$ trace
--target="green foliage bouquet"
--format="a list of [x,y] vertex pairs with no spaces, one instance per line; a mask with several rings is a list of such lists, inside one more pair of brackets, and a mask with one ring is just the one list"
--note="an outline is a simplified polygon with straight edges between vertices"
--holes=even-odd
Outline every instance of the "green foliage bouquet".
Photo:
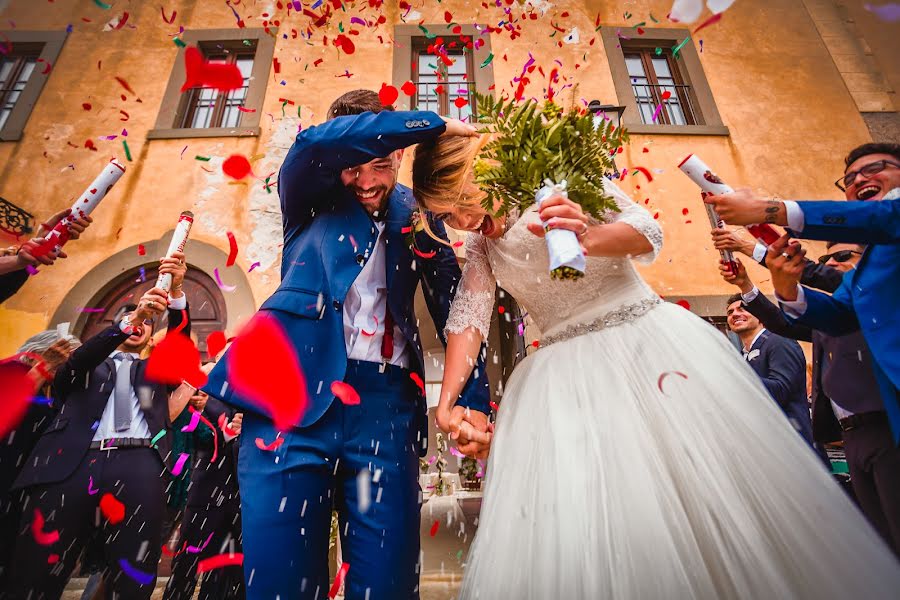
[[[476,181],[486,193],[483,207],[499,216],[507,213],[513,208],[524,210],[558,192],[581,205],[585,212],[601,220],[605,211],[618,210],[612,197],[604,192],[602,180],[605,174],[614,170],[612,155],[627,139],[627,133],[620,129],[616,131],[608,120],[596,126],[591,112],[580,112],[571,108],[566,112],[550,100],[541,106],[535,102],[498,101],[488,96],[479,96],[477,101],[479,122],[485,124],[492,137],[476,158],[474,169]],[[566,230],[555,229],[546,231],[552,278],[576,279],[584,275],[585,261],[576,233]]]

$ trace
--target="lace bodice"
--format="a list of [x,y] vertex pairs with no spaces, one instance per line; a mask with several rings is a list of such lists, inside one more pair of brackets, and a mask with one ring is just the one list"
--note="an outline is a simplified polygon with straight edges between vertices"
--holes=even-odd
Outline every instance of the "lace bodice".
[[[545,240],[530,233],[525,225],[539,222],[536,206],[532,207],[509,225],[505,234],[500,239],[488,239],[476,233],[469,234],[466,243],[466,259],[459,290],[452,305],[445,332],[460,333],[470,326],[477,328],[486,340],[488,336],[497,285],[508,291],[531,317],[544,336],[577,322],[587,322],[595,317],[656,296],[639,275],[628,257],[588,257],[585,277],[577,280],[553,280],[549,273],[549,261]],[[646,210],[636,204],[612,182],[604,180],[605,190],[613,196],[620,211],[607,213],[606,222],[625,222],[645,236],[653,246],[652,251],[634,259],[644,263],[652,262],[661,249],[663,236],[659,226]]]

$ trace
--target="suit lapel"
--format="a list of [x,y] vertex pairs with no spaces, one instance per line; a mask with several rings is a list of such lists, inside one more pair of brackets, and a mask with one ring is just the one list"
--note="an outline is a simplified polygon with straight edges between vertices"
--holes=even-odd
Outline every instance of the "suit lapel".
[[326,270],[333,274],[329,277],[331,297],[343,301],[351,285],[361,271],[362,265],[356,258],[370,256],[377,237],[377,230],[368,214],[355,198],[346,193],[343,202],[343,208],[336,212],[337,218],[329,225],[324,242],[330,250],[322,254],[329,261],[324,264]]

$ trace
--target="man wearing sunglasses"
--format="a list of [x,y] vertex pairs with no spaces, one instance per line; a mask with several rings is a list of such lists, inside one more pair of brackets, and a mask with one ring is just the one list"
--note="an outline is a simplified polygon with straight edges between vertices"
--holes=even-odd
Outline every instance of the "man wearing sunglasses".
[[868,245],[856,269],[846,274],[841,285],[832,296],[799,285],[806,251],[786,235],[770,246],[766,260],[771,272],[776,294],[787,316],[799,323],[835,336],[861,331],[872,353],[876,375],[893,434],[893,444],[900,443],[900,144],[864,144],[850,152],[845,161],[845,174],[837,183],[844,187],[846,199],[859,202],[804,201],[800,202],[770,200],[756,197],[748,191],[709,197],[704,201],[712,205],[724,221],[735,226],[764,222],[786,226],[798,237]]

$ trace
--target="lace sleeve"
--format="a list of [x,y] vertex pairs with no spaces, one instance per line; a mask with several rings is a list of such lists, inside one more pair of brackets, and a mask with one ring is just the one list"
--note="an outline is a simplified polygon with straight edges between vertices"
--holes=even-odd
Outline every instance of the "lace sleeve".
[[461,333],[468,327],[476,327],[486,341],[489,333],[495,295],[496,281],[487,258],[486,240],[479,234],[470,233],[466,241],[466,263],[463,269],[459,287],[452,304],[444,333]]
[[621,212],[610,211],[607,215],[607,222],[625,222],[645,237],[652,244],[652,250],[642,255],[631,257],[635,260],[644,264],[652,263],[661,250],[663,242],[663,234],[659,225],[645,209],[636,203],[612,181],[604,179],[604,189],[612,195]]

